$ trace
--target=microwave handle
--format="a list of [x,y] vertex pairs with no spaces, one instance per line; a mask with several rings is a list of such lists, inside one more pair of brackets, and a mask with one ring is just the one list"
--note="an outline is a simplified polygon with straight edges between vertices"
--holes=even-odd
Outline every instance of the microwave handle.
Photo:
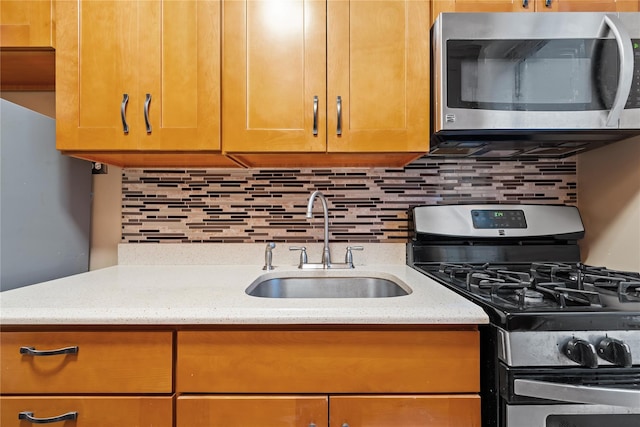
[[608,27],[615,37],[618,46],[620,63],[621,64],[619,72],[618,86],[612,107],[607,118],[605,126],[609,127],[618,127],[618,122],[623,111],[630,94],[633,78],[633,69],[634,65],[633,56],[633,51],[631,39],[626,29],[618,17],[611,15],[604,15],[604,17],[601,29],[601,34],[605,34]]
[[514,379],[514,392],[516,395],[567,402],[587,404],[594,404],[635,408],[640,407],[640,391],[631,389],[621,389],[605,387],[574,385],[545,381],[518,379]]

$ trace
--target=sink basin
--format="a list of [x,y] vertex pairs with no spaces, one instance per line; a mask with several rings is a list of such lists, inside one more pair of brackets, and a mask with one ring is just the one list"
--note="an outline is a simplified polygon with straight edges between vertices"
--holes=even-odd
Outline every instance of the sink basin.
[[407,286],[385,278],[356,276],[350,277],[312,276],[310,277],[283,277],[259,278],[246,289],[246,293],[250,296],[268,298],[382,298],[403,296],[411,293],[411,289]]

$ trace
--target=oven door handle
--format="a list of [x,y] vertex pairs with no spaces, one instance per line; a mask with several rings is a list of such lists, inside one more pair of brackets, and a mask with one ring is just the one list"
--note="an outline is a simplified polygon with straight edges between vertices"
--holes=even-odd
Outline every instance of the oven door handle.
[[539,398],[567,402],[590,404],[596,404],[634,408],[640,408],[640,391],[635,390],[604,387],[574,385],[544,381],[519,379],[514,379],[514,393],[521,396]]

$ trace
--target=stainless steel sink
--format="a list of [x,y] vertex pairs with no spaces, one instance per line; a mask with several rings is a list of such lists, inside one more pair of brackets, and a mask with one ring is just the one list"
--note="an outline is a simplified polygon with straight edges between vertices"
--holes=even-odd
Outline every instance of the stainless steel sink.
[[281,277],[259,278],[246,289],[246,293],[250,296],[268,298],[382,298],[403,296],[411,293],[411,289],[406,285],[397,283],[387,278],[354,276],[350,277],[316,276],[309,277]]

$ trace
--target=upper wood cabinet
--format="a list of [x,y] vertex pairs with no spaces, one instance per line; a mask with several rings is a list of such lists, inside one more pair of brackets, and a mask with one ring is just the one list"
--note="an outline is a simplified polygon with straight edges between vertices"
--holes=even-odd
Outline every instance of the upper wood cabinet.
[[640,2],[637,0],[535,0],[535,10],[545,12],[634,12],[639,10]]
[[55,39],[55,26],[53,22],[53,4],[52,0],[0,0],[0,47],[54,47]]
[[219,154],[220,146],[220,2],[216,0],[192,1],[79,1],[57,2],[57,19],[57,146],[59,150],[78,157],[126,166],[231,166],[235,164]]
[[620,12],[629,11],[638,11],[640,4],[639,0],[432,0],[432,21],[434,21],[441,12],[532,12],[556,12],[560,11],[567,12],[571,11],[575,12],[602,11]]
[[333,164],[356,165],[403,165],[428,151],[429,127],[429,39],[428,34],[429,2],[411,0],[355,1],[282,0],[278,1],[224,1],[223,71],[223,150],[247,166],[273,166]]
[[5,91],[25,90],[30,91],[51,91],[55,89],[55,23],[53,19],[53,9],[54,3],[50,0],[29,1],[25,0],[0,0],[0,90]]

